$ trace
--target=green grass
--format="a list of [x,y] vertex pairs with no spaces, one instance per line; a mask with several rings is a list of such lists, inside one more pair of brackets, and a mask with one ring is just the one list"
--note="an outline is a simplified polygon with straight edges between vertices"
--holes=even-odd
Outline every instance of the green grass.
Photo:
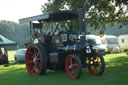
[[86,67],[83,71],[82,75],[80,79],[71,79],[67,76],[66,72],[62,72],[58,71],[47,70],[46,75],[42,76],[30,76],[26,70],[25,64],[21,64],[11,65],[8,67],[6,67],[0,66],[0,85],[128,85],[128,55],[127,57],[126,53],[122,53],[118,54],[109,54],[105,56],[104,56],[106,63],[106,68],[104,74],[101,76],[94,76],[89,73]]

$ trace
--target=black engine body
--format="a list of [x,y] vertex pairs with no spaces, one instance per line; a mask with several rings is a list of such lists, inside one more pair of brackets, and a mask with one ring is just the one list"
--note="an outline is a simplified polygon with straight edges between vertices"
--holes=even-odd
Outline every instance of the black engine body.
[[[85,53],[91,56],[91,53],[86,53],[87,47],[89,46],[88,43],[83,40],[83,41],[77,38],[79,37],[71,32],[71,33],[62,32],[58,35],[53,35],[55,36],[51,35],[53,36],[49,35],[44,35],[44,42],[43,44],[46,49],[47,49],[48,57],[48,68],[51,69],[64,69],[65,67],[65,63],[66,57],[70,54],[76,54],[80,56],[81,58],[82,60],[83,58],[83,64],[86,64],[84,63],[86,58],[85,55]],[[85,58],[82,57],[84,56]]]

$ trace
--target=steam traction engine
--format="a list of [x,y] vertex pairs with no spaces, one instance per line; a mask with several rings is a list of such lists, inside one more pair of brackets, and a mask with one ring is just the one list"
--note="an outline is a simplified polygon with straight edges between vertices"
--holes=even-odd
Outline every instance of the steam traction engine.
[[[32,75],[44,75],[46,71],[46,69],[50,69],[57,70],[57,69],[61,70],[65,70],[70,78],[80,78],[82,72],[82,68],[83,68],[87,67],[90,73],[94,75],[102,75],[104,71],[105,67],[105,64],[103,56],[98,53],[94,50],[92,48],[91,44],[85,39],[86,37],[84,30],[84,20],[83,22],[84,16],[84,12],[81,8],[78,12],[64,11],[60,11],[44,14],[27,18],[21,19],[19,21],[20,23],[29,22],[30,24],[30,29],[31,33],[33,29],[34,34],[32,35],[31,42],[32,40],[35,42],[27,45],[26,60],[26,65],[27,69],[31,76]],[[56,29],[52,32],[47,34],[42,34],[43,26],[43,22],[54,23],[62,21],[72,20],[73,19],[78,19],[79,21],[81,35],[80,33],[80,39],[72,30],[72,25],[69,26],[69,30],[65,31],[60,31],[59,26],[60,25],[56,25]],[[33,21],[37,21],[40,23],[33,23]],[[56,34],[56,31],[59,30],[58,34]]]

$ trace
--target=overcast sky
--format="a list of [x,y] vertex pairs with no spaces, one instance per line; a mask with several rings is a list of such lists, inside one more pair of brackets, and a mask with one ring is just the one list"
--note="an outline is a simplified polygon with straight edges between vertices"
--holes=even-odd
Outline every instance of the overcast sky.
[[48,1],[46,0],[0,0],[0,20],[6,20],[18,22],[19,19],[32,16],[41,14],[42,13],[40,9],[42,4],[44,4],[44,3]]

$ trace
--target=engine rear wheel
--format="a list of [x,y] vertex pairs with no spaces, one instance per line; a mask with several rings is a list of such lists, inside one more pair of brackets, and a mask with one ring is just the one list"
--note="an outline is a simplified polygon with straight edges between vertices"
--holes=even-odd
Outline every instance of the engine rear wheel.
[[27,70],[30,74],[31,75],[38,75],[45,74],[45,73],[47,66],[47,57],[46,52],[44,47],[38,44],[32,44],[34,45],[30,45],[27,50],[26,55],[26,59],[25,63],[26,61],[26,66]]
[[91,74],[96,75],[102,75],[105,69],[105,64],[103,56],[98,53],[95,53],[94,56],[90,57],[89,60],[89,64],[88,69]]
[[80,58],[76,55],[75,54],[71,54],[73,55],[69,55],[66,59],[65,64],[65,69],[69,77],[73,79],[76,78],[80,78],[82,71],[82,66]]

